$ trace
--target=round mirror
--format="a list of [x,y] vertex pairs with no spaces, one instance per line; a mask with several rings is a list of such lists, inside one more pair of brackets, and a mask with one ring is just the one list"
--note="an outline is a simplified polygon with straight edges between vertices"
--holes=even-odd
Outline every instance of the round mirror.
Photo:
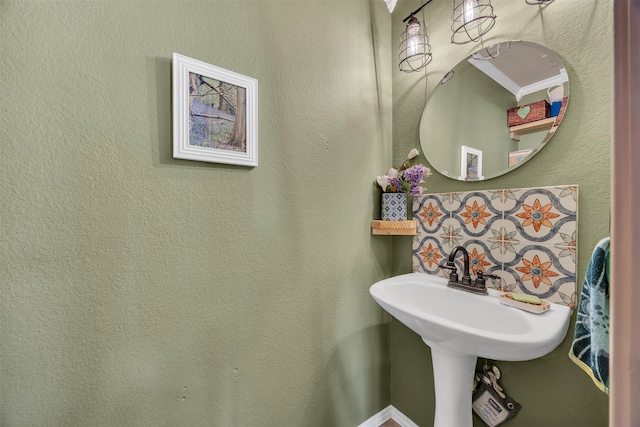
[[502,175],[522,165],[545,146],[558,128],[567,106],[569,91],[568,75],[562,62],[556,53],[536,43],[519,41],[499,43],[481,50],[466,58],[445,75],[427,101],[420,124],[420,139],[424,154],[431,165],[443,175],[459,180],[474,181],[492,178]]

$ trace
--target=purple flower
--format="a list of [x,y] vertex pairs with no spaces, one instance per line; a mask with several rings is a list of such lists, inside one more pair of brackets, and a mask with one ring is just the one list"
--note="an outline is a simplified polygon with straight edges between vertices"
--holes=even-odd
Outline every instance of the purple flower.
[[413,184],[410,187],[410,193],[409,191],[410,196],[417,196],[422,194],[423,192],[423,187]]
[[389,177],[389,186],[391,187],[395,187],[395,190],[392,188],[391,192],[401,192],[403,191],[403,187],[402,182],[399,177],[395,177],[391,176],[393,177]]
[[383,192],[393,192],[391,193],[404,192],[408,193],[412,196],[422,195],[426,189],[418,184],[423,183],[425,178],[431,176],[431,170],[422,165],[411,166],[411,160],[419,155],[418,149],[412,149],[407,156],[407,158],[399,168],[395,166],[388,170],[387,175],[382,176],[378,176],[375,182],[381,188]]
[[426,169],[423,165],[415,165],[408,168],[404,171],[404,177],[405,181],[415,184],[423,183],[423,176],[425,175]]

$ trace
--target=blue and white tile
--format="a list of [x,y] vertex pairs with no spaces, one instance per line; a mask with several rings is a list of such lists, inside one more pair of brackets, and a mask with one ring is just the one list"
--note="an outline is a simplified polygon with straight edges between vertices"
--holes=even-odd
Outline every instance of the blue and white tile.
[[444,261],[447,255],[443,254],[443,249],[439,243],[438,239],[433,236],[427,236],[419,240],[414,238],[412,259],[413,271],[416,272],[420,272],[444,276],[440,266]]
[[523,248],[520,252],[517,260],[504,264],[503,270],[507,273],[506,277],[507,285],[515,284],[519,292],[534,295],[554,303],[566,304],[557,293],[561,288],[569,295],[575,292],[575,266],[571,269],[561,263],[552,247],[538,246],[531,246]]
[[457,246],[463,245],[466,242],[463,240],[462,229],[458,222],[451,218],[446,218],[443,222],[442,226],[438,233],[436,234],[438,238],[443,249],[447,255]]
[[[541,298],[561,304],[575,306],[576,286],[577,186],[560,186],[533,189],[501,190],[435,194],[422,196],[414,207],[414,218],[419,221],[418,234],[414,237],[413,258],[414,270],[448,277],[448,271],[439,268],[454,247],[461,245],[469,250],[472,276],[479,270],[498,275],[501,279],[487,281],[488,287],[537,295]],[[456,258],[456,264],[462,269],[462,256]]]
[[418,221],[418,233],[438,233],[441,228],[443,220],[450,217],[450,213],[445,211],[441,202],[437,195],[422,195],[414,198],[412,209],[413,218]]
[[441,201],[444,210],[450,213],[455,211],[459,209],[462,203],[461,196],[466,193],[459,192],[457,193],[442,193],[436,194]]
[[518,204],[509,210],[505,211],[505,218],[510,220],[516,227],[521,237],[521,241],[536,244],[550,244],[561,243],[562,239],[558,234],[559,230],[568,223],[569,225],[565,227],[565,232],[569,232],[576,220],[575,211],[570,211],[561,206],[556,194],[548,189],[522,189],[514,192],[518,199]]
[[507,211],[514,208],[517,203],[517,198],[515,192],[519,190],[513,189],[502,189],[498,190],[490,190],[486,191],[496,211]]
[[561,263],[568,266],[572,265],[575,271],[575,266],[577,262],[577,249],[578,247],[576,238],[577,234],[577,230],[574,229],[571,234],[562,232],[562,231],[558,233],[562,241],[553,245],[553,249],[556,253]]
[[508,219],[501,219],[494,222],[486,236],[488,242],[489,242],[491,251],[494,257],[502,262],[511,262],[518,256],[518,252],[522,245],[516,225]]
[[561,206],[566,210],[576,212],[578,205],[578,185],[567,185],[565,186],[549,187],[548,189],[554,193],[559,201]]
[[487,194],[483,192],[471,192],[466,194],[462,200],[462,204],[459,209],[453,212],[453,218],[459,223],[462,228],[462,234],[472,238],[488,238],[486,235],[493,223],[502,218],[502,213],[494,208]]

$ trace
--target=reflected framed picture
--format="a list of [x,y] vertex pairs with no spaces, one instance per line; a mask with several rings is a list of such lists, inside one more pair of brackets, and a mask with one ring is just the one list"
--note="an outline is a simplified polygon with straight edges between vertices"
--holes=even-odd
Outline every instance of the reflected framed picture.
[[460,179],[469,180],[477,180],[484,179],[482,172],[482,151],[477,149],[463,145],[461,148],[461,174]]
[[257,80],[174,52],[173,57],[173,158],[256,167],[258,164],[258,107]]

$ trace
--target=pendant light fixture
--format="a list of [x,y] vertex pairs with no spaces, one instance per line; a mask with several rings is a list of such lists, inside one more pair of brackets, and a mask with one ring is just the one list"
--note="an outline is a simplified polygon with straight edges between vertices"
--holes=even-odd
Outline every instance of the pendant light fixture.
[[420,22],[412,13],[407,19],[408,19],[405,31],[401,34],[399,60],[399,70],[405,72],[415,72],[424,69],[432,59],[431,48],[425,24]]
[[476,42],[494,26],[496,17],[493,12],[493,8],[490,0],[453,0],[452,23],[451,29],[452,31],[451,42],[455,44],[463,44],[471,42]]
[[[496,16],[493,12],[493,8],[490,0],[453,0],[451,43],[462,44],[479,41],[495,24]],[[404,72],[413,72],[423,70],[431,61],[432,57],[426,25],[418,20],[415,15],[434,0],[428,0],[402,21],[406,23],[406,29],[401,35],[399,59],[399,69]],[[507,44],[493,45],[494,49],[488,48],[477,59],[490,59],[497,56],[510,46]],[[525,0],[528,1],[545,1],[549,2],[554,0]]]

